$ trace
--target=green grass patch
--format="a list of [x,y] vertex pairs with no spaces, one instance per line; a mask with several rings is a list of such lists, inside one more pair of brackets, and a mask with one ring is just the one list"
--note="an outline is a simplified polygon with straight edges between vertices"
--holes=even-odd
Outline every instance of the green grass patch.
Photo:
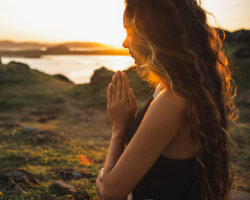
[[[31,187],[25,187],[21,185],[17,185],[13,187],[9,184],[0,184],[0,199],[45,199],[43,200],[51,199],[55,199],[56,195],[49,190],[49,186],[53,181],[62,179],[62,177],[54,172],[53,169],[60,168],[76,168],[86,169],[93,176],[90,178],[86,178],[63,180],[68,184],[72,185],[79,189],[86,191],[90,195],[92,199],[98,199],[94,184],[98,173],[103,164],[107,151],[106,147],[102,146],[106,144],[81,143],[64,138],[59,135],[50,133],[52,137],[57,137],[56,141],[47,138],[46,134],[41,130],[26,128],[0,128],[0,170],[8,168],[17,168],[25,170],[33,174],[39,181],[41,185],[35,185]],[[84,155],[89,157],[93,162],[89,165],[84,165],[79,162],[78,155]]]

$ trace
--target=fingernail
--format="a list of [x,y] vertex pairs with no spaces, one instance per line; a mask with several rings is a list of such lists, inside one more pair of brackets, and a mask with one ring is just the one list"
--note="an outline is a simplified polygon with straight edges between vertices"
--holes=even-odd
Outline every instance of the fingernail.
[[132,94],[133,96],[134,94],[133,89],[130,89],[130,90]]

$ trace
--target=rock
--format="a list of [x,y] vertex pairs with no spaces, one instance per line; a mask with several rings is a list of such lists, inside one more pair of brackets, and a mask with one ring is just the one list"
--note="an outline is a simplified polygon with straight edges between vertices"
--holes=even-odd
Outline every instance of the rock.
[[56,74],[52,76],[55,77],[55,78],[68,83],[74,83],[72,81],[65,76],[61,74]]
[[237,42],[240,43],[250,43],[250,30],[240,29],[242,30],[240,30],[233,32],[233,36],[232,40]]
[[100,160],[96,160],[93,162],[98,163],[104,163],[105,160],[103,159],[98,159]]
[[79,179],[84,178],[92,178],[95,176],[90,173],[90,172],[85,169],[71,168],[56,168],[51,170],[60,176],[60,178],[61,178],[65,180]]
[[250,58],[250,45],[246,46],[245,46],[241,48],[234,53],[234,56],[237,58]]
[[17,65],[21,68],[23,68],[27,70],[30,70],[30,67],[26,64],[19,62],[12,61],[7,64],[10,64]]
[[226,42],[229,42],[233,40],[233,33],[232,33],[228,31],[216,28],[217,32],[221,39],[222,40]]
[[216,28],[218,34],[223,41],[223,38],[225,42],[230,42],[245,43],[243,44],[248,43],[249,45],[250,41],[250,30],[247,30],[243,29],[233,32],[231,32],[224,30]]
[[[54,181],[49,187],[49,189],[50,193],[55,194],[60,197],[57,198],[61,198],[71,195],[69,196],[73,196],[73,199],[80,200],[89,200],[90,198],[89,194],[86,192],[82,190],[80,191],[75,188],[75,187],[60,180],[56,181]],[[64,200],[63,198],[62,200]]]
[[106,84],[110,82],[112,77],[114,73],[113,71],[108,70],[104,67],[100,67],[102,68],[95,70],[91,78],[90,85],[94,85],[99,84],[97,85],[103,84],[101,85]]
[[46,123],[51,120],[55,120],[57,118],[54,116],[44,116],[46,117],[42,117],[37,120],[37,122],[42,123]]
[[60,180],[58,181],[54,181],[49,187],[50,192],[54,194],[64,195],[76,193],[77,191],[77,190],[74,186],[67,184],[64,182]]
[[0,127],[9,129],[18,128],[22,128],[23,126],[18,124],[14,124],[4,123],[5,124],[0,124]]
[[[28,126],[27,126],[25,127],[24,127],[21,131],[25,132],[30,133],[34,131],[38,131],[32,127]],[[39,129],[39,131],[40,131],[40,130]]]
[[26,186],[31,187],[35,185],[33,184],[40,184],[38,180],[34,177],[34,175],[26,171],[21,169],[10,168],[8,169],[7,169],[0,171],[0,184],[10,184],[16,186],[14,185],[20,184],[24,186]]
[[22,129],[15,134],[16,137],[20,137],[24,138],[23,141],[27,141],[31,142],[35,145],[38,144],[38,145],[46,143],[57,143],[61,142],[62,143],[68,140],[63,136],[54,132],[48,130],[44,131],[44,130],[35,129],[32,127],[27,126]]

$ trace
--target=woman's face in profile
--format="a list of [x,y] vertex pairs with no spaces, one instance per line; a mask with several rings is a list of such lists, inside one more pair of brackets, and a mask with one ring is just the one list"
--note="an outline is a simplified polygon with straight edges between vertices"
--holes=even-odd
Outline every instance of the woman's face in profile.
[[140,40],[133,27],[129,18],[128,18],[125,13],[123,16],[123,21],[124,27],[126,30],[127,36],[124,41],[123,43],[123,47],[128,49],[131,56],[134,60],[135,64],[138,66],[144,64],[145,56],[145,42],[142,42],[142,40]]

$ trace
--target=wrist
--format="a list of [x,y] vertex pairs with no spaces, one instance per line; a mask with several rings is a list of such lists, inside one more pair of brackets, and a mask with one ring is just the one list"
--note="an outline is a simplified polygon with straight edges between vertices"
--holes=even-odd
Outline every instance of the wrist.
[[125,136],[127,131],[127,127],[113,124],[112,129],[112,136],[117,137],[124,137]]

